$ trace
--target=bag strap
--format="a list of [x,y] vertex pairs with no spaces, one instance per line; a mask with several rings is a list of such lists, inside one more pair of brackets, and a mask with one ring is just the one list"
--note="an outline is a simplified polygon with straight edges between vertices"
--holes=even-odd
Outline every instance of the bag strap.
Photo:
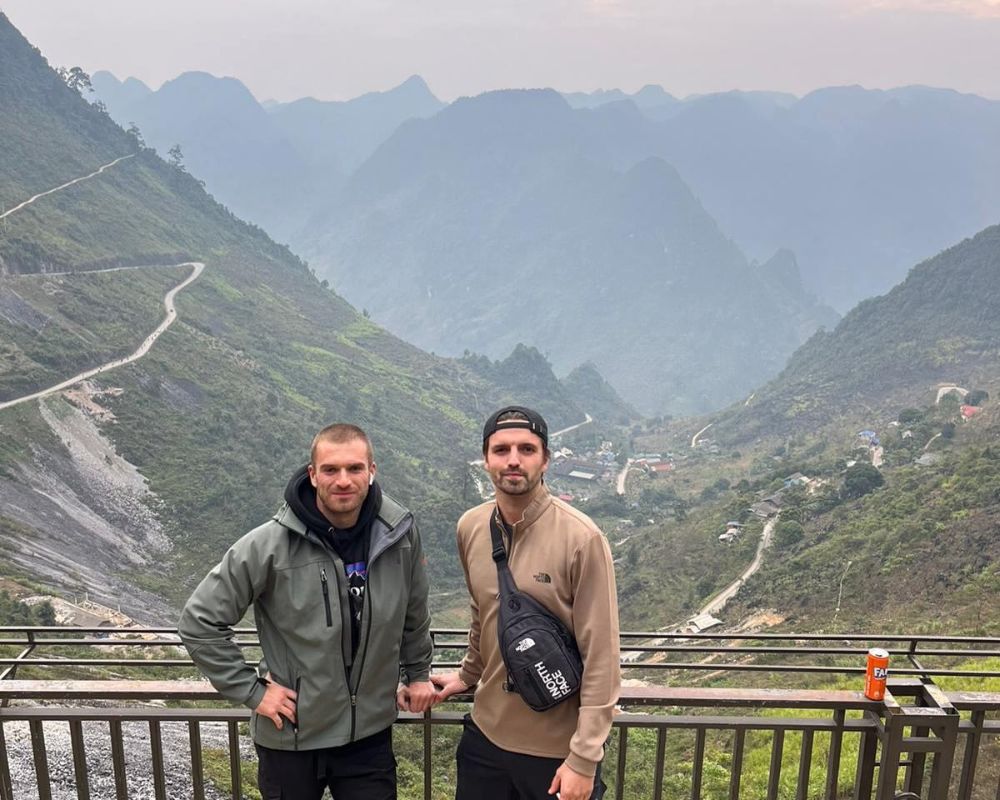
[[495,508],[490,520],[490,526],[492,542],[492,556],[497,569],[499,589],[502,598],[506,598],[518,591],[517,586],[509,569],[506,549],[503,542],[502,534],[506,531],[510,535],[500,515],[499,509]]

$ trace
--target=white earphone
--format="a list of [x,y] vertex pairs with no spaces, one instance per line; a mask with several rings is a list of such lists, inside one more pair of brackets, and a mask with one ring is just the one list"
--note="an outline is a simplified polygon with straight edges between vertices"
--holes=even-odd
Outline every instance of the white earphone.
[[369,480],[369,484],[370,486],[373,485],[375,477],[374,474],[371,474]]

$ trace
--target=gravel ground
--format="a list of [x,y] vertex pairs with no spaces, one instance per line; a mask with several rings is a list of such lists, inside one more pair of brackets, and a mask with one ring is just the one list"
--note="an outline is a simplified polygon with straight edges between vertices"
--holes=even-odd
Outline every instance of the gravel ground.
[[[154,800],[154,790],[148,722],[124,722],[123,727],[128,795],[131,800]],[[165,722],[161,725],[167,798],[174,800],[193,797],[188,729],[186,723]],[[115,786],[108,722],[83,722],[91,797],[95,800],[115,800]],[[53,800],[77,800],[69,725],[64,722],[45,722],[44,732]],[[3,726],[15,800],[36,800],[38,796],[28,722],[7,722]],[[228,732],[224,723],[201,723],[202,748],[228,748]],[[241,759],[254,759],[253,747],[247,737],[241,737]],[[221,800],[230,796],[205,783],[205,798]]]

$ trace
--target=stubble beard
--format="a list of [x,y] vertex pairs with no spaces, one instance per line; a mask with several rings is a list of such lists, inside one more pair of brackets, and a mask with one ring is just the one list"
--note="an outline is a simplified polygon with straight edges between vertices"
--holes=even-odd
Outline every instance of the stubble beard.
[[498,482],[495,482],[495,487],[498,492],[513,496],[521,496],[529,493],[538,485],[540,478],[533,482],[522,476],[520,480],[512,481],[508,477],[501,476]]

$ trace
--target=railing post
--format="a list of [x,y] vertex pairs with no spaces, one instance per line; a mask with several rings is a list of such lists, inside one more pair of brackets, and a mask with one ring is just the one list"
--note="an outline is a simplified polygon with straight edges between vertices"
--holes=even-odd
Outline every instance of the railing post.
[[3,722],[0,720],[0,800],[13,800],[12,790],[9,765]]
[[237,722],[231,721],[228,725],[231,784],[231,795],[234,800],[241,800],[243,795],[242,788],[241,756],[239,746],[239,731]]
[[729,795],[730,800],[739,800],[740,788],[742,775],[745,740],[745,728],[738,728],[734,735],[731,768]]
[[74,766],[74,775],[76,783],[78,800],[89,800],[90,796],[88,770],[84,735],[82,722],[78,720],[71,720],[69,724]]
[[628,738],[628,727],[623,725],[619,729],[618,751],[617,755],[616,776],[615,796],[616,800],[623,800],[624,796],[625,768],[627,756]]
[[[0,681],[8,679],[14,679],[16,676],[18,662],[23,660],[33,652],[35,648],[34,637],[34,632],[29,630],[25,632],[27,641],[27,646],[16,658],[15,663],[10,666],[4,672],[0,673]],[[7,707],[10,701],[7,697],[0,700],[0,707]]]
[[767,800],[777,800],[780,783],[780,777],[784,743],[784,730],[777,729],[773,732],[772,747],[768,781]]
[[972,789],[974,785],[979,753],[986,716],[986,712],[982,710],[972,711],[971,720],[973,729],[966,738],[962,768],[958,791],[957,800],[970,800],[972,793]]
[[[912,754],[904,789],[907,795],[925,800],[947,800],[960,720],[958,713],[945,696],[933,683],[926,681],[913,686],[901,686],[899,692],[916,696],[913,706],[901,706],[888,690],[885,697],[885,723],[881,731],[882,749],[876,795],[877,800],[892,800],[896,795],[896,788],[901,758],[904,753]],[[927,753],[935,755],[926,794],[921,794],[923,787],[923,764]],[[912,728],[914,736],[905,736],[906,728]]]
[[[862,735],[859,749],[854,796],[855,800],[870,800],[874,781],[874,773],[877,760],[877,754],[878,738],[875,730],[866,730]],[[870,712],[866,712],[866,717],[870,718]]]
[[824,797],[828,800],[836,800],[839,794],[839,775],[842,746],[843,732],[846,714],[845,709],[836,709],[833,713],[834,728],[831,732],[827,764],[827,777]]
[[38,796],[39,800],[51,800],[51,789],[47,753],[45,743],[43,722],[36,720],[31,720],[29,725]]
[[424,800],[432,800],[432,745],[433,741],[431,724],[431,710],[424,711],[424,717],[422,725],[423,747],[423,770]]

